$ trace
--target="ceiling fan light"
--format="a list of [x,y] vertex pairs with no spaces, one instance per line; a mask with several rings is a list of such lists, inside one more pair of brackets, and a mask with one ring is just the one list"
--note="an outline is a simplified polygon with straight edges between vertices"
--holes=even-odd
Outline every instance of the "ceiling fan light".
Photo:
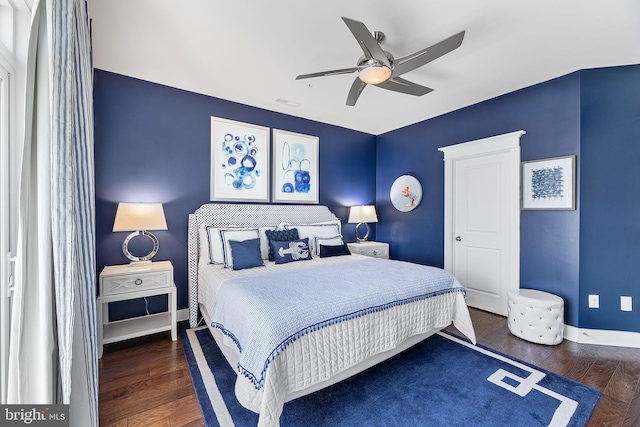
[[359,76],[360,80],[368,84],[373,84],[373,85],[381,83],[387,80],[391,77],[392,73],[391,69],[385,66],[370,66],[360,71]]

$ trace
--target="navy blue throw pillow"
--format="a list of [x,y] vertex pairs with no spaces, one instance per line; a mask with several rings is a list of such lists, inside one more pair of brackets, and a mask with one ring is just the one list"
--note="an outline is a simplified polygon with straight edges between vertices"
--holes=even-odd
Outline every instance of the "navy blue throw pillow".
[[329,257],[347,255],[351,255],[351,253],[346,243],[342,245],[320,245],[320,249],[319,254],[321,258],[325,257]]
[[292,228],[290,229],[277,231],[273,230],[266,230],[265,233],[269,242],[269,253],[268,257],[269,261],[274,261],[275,259],[272,245],[271,244],[272,241],[291,241],[299,239],[298,231],[297,228]]
[[238,270],[256,267],[264,265],[261,255],[260,248],[260,238],[252,239],[241,241],[230,240],[229,242],[231,250],[232,260],[233,264],[232,265],[233,270]]
[[308,243],[308,238],[291,241],[272,241],[271,246],[273,250],[276,264],[281,264],[296,261],[311,260],[312,258]]

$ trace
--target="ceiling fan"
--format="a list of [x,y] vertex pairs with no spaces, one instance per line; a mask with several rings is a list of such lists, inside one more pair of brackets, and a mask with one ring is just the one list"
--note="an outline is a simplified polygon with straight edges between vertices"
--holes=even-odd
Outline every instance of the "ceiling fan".
[[434,90],[399,77],[399,76],[426,64],[454,50],[460,46],[465,34],[464,30],[436,44],[406,56],[396,59],[388,52],[384,51],[380,45],[385,39],[384,33],[378,31],[371,33],[363,23],[346,17],[341,17],[358,42],[364,54],[358,61],[356,67],[319,72],[297,76],[295,80],[317,77],[352,73],[358,71],[360,75],[353,82],[347,98],[346,105],[354,106],[361,93],[367,84],[372,84],[385,89],[416,96],[422,96]]

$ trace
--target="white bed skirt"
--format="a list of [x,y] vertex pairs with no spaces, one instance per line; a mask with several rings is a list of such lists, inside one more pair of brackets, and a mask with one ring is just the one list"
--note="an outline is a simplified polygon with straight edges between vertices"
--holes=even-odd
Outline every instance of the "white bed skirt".
[[[345,379],[389,358],[414,345],[453,323],[462,333],[475,343],[475,334],[463,294],[456,292],[437,296],[335,324],[308,334],[293,342],[271,362],[265,375],[265,386],[258,391],[250,380],[240,374],[237,379],[235,393],[239,401],[244,407],[260,414],[258,426],[277,426],[285,402],[315,392]],[[217,329],[208,327],[231,367],[237,371],[238,355],[235,345]],[[211,325],[211,317],[202,304],[200,308],[207,325]]]

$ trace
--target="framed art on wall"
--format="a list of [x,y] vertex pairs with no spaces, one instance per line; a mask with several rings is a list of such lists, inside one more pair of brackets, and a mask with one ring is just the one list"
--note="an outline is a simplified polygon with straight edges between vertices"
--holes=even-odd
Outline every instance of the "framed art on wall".
[[576,186],[575,180],[576,174],[575,166],[576,159],[575,155],[566,156],[546,159],[522,162],[521,173],[521,210],[575,210]]
[[236,201],[269,202],[269,177],[270,141],[269,128],[215,117],[211,117],[211,154],[210,199],[214,201]]
[[319,199],[319,137],[312,136],[274,129],[273,134],[273,202],[302,203],[318,203]]
[[402,175],[395,180],[390,189],[390,199],[394,207],[401,212],[408,212],[416,208],[420,204],[422,196],[422,187],[419,181],[414,177],[410,175]]

